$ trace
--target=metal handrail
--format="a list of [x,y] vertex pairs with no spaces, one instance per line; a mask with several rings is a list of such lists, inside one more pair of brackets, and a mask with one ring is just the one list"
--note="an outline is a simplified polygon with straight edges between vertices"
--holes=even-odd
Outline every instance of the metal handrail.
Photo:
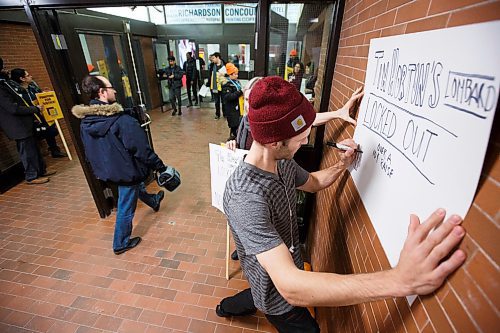
[[149,120],[139,126],[144,127],[150,124],[151,124],[152,120],[149,114],[145,112],[144,113],[144,114],[148,119]]

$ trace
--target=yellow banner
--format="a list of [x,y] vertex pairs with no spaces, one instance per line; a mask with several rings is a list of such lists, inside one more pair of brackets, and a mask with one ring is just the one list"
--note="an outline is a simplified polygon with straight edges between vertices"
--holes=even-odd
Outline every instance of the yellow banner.
[[124,89],[125,97],[132,97],[132,93],[130,84],[128,76],[122,76],[122,81]]
[[49,122],[54,120],[63,118],[63,114],[56,95],[54,91],[47,91],[49,92],[44,92],[36,94],[39,105],[43,106],[43,114],[46,121]]

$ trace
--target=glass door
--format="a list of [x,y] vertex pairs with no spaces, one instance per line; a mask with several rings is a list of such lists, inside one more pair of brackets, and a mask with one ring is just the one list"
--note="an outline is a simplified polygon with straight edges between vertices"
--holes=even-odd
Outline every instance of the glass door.
[[123,61],[124,55],[120,36],[111,34],[84,33],[80,32],[78,35],[85,59],[87,74],[104,76],[108,79],[117,92],[117,100],[126,107],[133,107],[131,81],[128,74],[127,62]]

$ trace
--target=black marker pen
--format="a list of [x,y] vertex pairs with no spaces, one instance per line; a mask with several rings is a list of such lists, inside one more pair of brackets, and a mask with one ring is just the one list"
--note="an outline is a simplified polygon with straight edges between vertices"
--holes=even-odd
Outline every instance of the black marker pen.
[[[352,149],[352,148],[346,145],[341,144],[330,141],[327,141],[326,144],[331,147],[333,147],[340,150],[345,151],[349,150],[347,149]],[[355,152],[360,153],[362,153],[362,151],[358,149],[355,149]]]

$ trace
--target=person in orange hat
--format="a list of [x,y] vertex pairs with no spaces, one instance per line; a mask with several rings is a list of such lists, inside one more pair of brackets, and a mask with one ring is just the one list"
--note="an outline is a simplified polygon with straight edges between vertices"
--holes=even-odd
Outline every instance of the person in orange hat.
[[297,53],[296,49],[292,49],[289,54],[289,59],[287,62],[286,66],[284,79],[287,80],[288,80],[288,76],[289,74],[293,74],[294,70],[294,66],[298,63],[300,63],[300,60]]
[[226,66],[227,77],[222,80],[222,91],[224,112],[230,129],[230,135],[228,140],[235,140],[243,109],[243,97],[242,86],[238,79],[238,68],[232,63],[227,63]]

